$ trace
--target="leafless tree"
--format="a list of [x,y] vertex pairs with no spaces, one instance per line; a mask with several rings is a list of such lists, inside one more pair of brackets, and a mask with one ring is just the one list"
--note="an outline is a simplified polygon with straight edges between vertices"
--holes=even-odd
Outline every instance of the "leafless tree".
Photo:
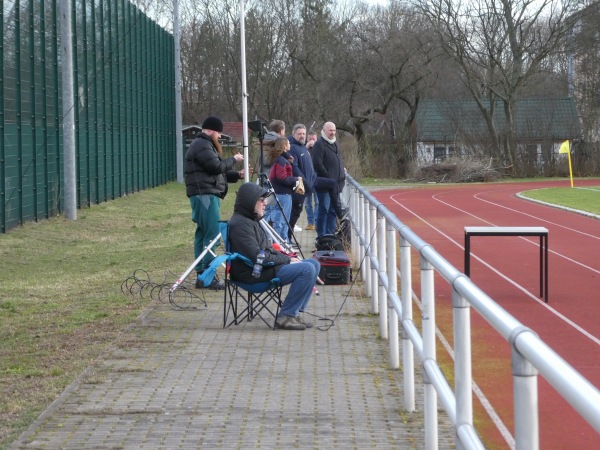
[[[540,71],[549,55],[559,48],[573,24],[572,15],[578,4],[576,0],[482,0],[463,2],[456,0],[417,0],[417,7],[433,26],[440,43],[459,68],[463,81],[484,116],[493,145],[493,153],[517,169],[514,121],[514,111],[516,103],[528,85]],[[504,129],[497,129],[495,117],[499,105],[503,105],[503,109],[508,126]]]

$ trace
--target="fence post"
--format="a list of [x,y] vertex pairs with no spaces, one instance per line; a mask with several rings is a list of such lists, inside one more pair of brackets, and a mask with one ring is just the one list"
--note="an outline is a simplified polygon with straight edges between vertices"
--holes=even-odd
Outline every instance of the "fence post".
[[509,341],[511,345],[511,359],[514,389],[514,412],[515,434],[515,446],[516,450],[539,450],[539,428],[538,405],[538,386],[537,379],[538,371],[527,359],[520,354],[515,345],[515,341],[522,332],[534,333],[526,327],[522,326],[515,329],[511,334]]
[[[377,219],[378,213],[375,209],[375,215],[377,231],[377,240],[378,246],[377,250],[378,264],[378,270],[374,275],[377,282],[377,296],[379,304],[379,314],[380,334],[383,339],[388,339],[388,321],[387,294],[385,285],[379,276],[380,272],[382,274],[386,272],[386,233],[385,220],[383,216]],[[389,287],[389,277],[388,275],[388,289]]]
[[390,356],[390,363],[392,368],[396,369],[400,368],[399,342],[399,330],[398,323],[399,319],[397,311],[389,300],[390,295],[397,294],[397,274],[396,251],[396,230],[383,218],[383,224],[386,228],[387,234],[387,238],[384,242],[384,247],[386,247],[387,259],[388,289],[386,299],[388,311],[389,344]]
[[434,290],[434,273],[433,266],[421,255],[420,265],[421,275],[422,326],[423,344],[423,361],[424,401],[425,437],[425,448],[428,450],[436,450],[438,447],[438,425],[437,402],[437,394],[435,388],[431,382],[425,368],[425,363],[429,360],[436,361],[436,350]]
[[404,375],[403,373],[404,385],[404,409],[409,412],[415,412],[415,377],[414,354],[414,347],[404,327],[404,322],[412,323],[413,319],[412,304],[412,278],[411,255],[411,246],[407,239],[401,236],[400,246],[401,256],[401,287],[402,315],[401,320],[403,325],[402,329],[403,359]]
[[[470,304],[453,288],[452,295],[453,312],[455,375],[456,412],[457,430],[464,424],[473,425],[472,384],[471,334],[470,311]],[[456,438],[456,446],[458,450],[464,448],[460,442],[457,433]]]
[[378,296],[378,275],[375,269],[371,258],[376,259],[378,258],[378,239],[377,216],[377,212],[374,206],[370,203],[368,203],[368,217],[369,229],[368,256],[365,261],[368,262],[369,276],[369,295],[371,296],[373,313],[379,314],[380,312]]

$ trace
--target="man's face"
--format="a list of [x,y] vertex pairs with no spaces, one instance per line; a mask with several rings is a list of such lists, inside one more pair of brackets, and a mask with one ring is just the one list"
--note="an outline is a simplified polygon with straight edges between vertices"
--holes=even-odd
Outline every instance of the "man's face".
[[255,212],[258,217],[263,217],[265,212],[266,202],[266,198],[261,197],[256,203],[255,206]]
[[306,130],[303,128],[298,128],[293,134],[294,139],[301,144],[303,144],[305,143],[306,135]]
[[329,123],[324,126],[323,131],[329,140],[335,138],[336,134],[336,128],[334,124],[331,124]]
[[312,134],[307,137],[307,146],[310,147],[315,143],[317,139],[317,135],[316,134]]

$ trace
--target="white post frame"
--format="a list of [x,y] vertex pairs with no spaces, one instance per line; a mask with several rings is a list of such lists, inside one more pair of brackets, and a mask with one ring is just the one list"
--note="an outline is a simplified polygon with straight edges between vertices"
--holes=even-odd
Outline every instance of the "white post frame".
[[[396,232],[394,228],[383,219],[384,226],[386,226],[387,240],[386,238],[387,256],[388,292],[388,296],[394,296],[397,292],[397,282],[396,243]],[[387,297],[386,298],[388,309],[389,347],[390,355],[390,364],[393,369],[400,369],[399,339],[399,319],[397,311]],[[406,378],[406,367],[404,375]],[[405,397],[406,399],[406,390]]]
[[351,250],[353,255],[355,259],[359,259],[359,247],[360,249],[359,240],[359,231],[357,228],[359,224],[357,217],[359,217],[358,204],[360,197],[360,193],[353,187],[355,193],[351,196],[350,217],[354,225],[352,229]]
[[368,205],[369,217],[369,227],[370,231],[368,248],[369,278],[370,281],[369,286],[369,294],[372,300],[372,308],[374,313],[378,314],[380,311],[379,299],[378,295],[379,279],[376,267],[373,263],[374,260],[378,260],[378,239],[377,216],[377,212],[375,206],[369,203]]
[[[364,253],[366,256],[364,259],[363,268],[364,266],[364,278],[365,284],[364,289],[367,296],[371,296],[371,281],[370,246],[372,230],[370,224],[369,203],[368,199],[364,196],[363,201],[364,231]],[[377,312],[372,306],[372,312],[377,314]]]
[[412,297],[412,279],[411,246],[407,239],[401,237],[400,242],[401,295],[402,305],[402,347],[403,363],[404,371],[403,375],[404,383],[404,409],[409,412],[414,412],[416,408],[415,403],[415,375],[414,352],[414,346],[406,330],[405,323],[412,326],[413,320]]
[[537,379],[538,371],[515,347],[515,341],[520,333],[525,332],[531,332],[531,330],[523,326],[513,331],[509,339],[511,346],[511,358],[513,378],[514,400],[515,446],[516,450],[539,450],[539,428],[538,405],[538,386]]
[[421,255],[420,263],[421,281],[422,321],[423,351],[422,364],[423,362],[424,398],[425,440],[425,448],[428,450],[437,450],[438,446],[438,428],[437,395],[436,391],[425,368],[427,361],[436,361],[436,350],[434,290],[434,273],[433,266]]
[[362,237],[360,241],[359,258],[359,262],[362,262],[361,266],[361,277],[365,285],[363,289],[366,287],[366,264],[363,262],[365,258],[366,252],[366,244],[368,233],[366,226],[366,220],[367,214],[365,214],[366,205],[366,201],[361,194],[358,205],[359,223],[359,230]]
[[[380,334],[382,339],[388,339],[388,305],[386,289],[385,285],[376,272],[375,271],[374,276],[377,283],[377,289],[373,289],[376,291],[379,304],[379,314]],[[378,269],[381,274],[386,273],[386,232],[385,219],[379,216],[375,210],[376,221],[377,225],[377,245]]]
[[454,342],[454,362],[456,406],[457,416],[456,420],[457,424],[456,428],[456,446],[458,450],[462,450],[464,448],[459,438],[459,434],[463,426],[473,427],[472,381],[471,331],[470,312],[470,305],[454,288],[452,292],[453,316]]

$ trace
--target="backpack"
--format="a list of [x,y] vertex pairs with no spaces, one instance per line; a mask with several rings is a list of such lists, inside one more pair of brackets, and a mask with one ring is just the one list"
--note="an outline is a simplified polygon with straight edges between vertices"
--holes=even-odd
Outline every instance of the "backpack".
[[351,224],[350,219],[346,218],[340,222],[337,229],[335,233],[335,237],[341,242],[346,251],[349,251],[351,244]]
[[315,242],[316,247],[317,251],[329,250],[342,251],[344,250],[342,243],[335,235],[326,235],[318,237]]

